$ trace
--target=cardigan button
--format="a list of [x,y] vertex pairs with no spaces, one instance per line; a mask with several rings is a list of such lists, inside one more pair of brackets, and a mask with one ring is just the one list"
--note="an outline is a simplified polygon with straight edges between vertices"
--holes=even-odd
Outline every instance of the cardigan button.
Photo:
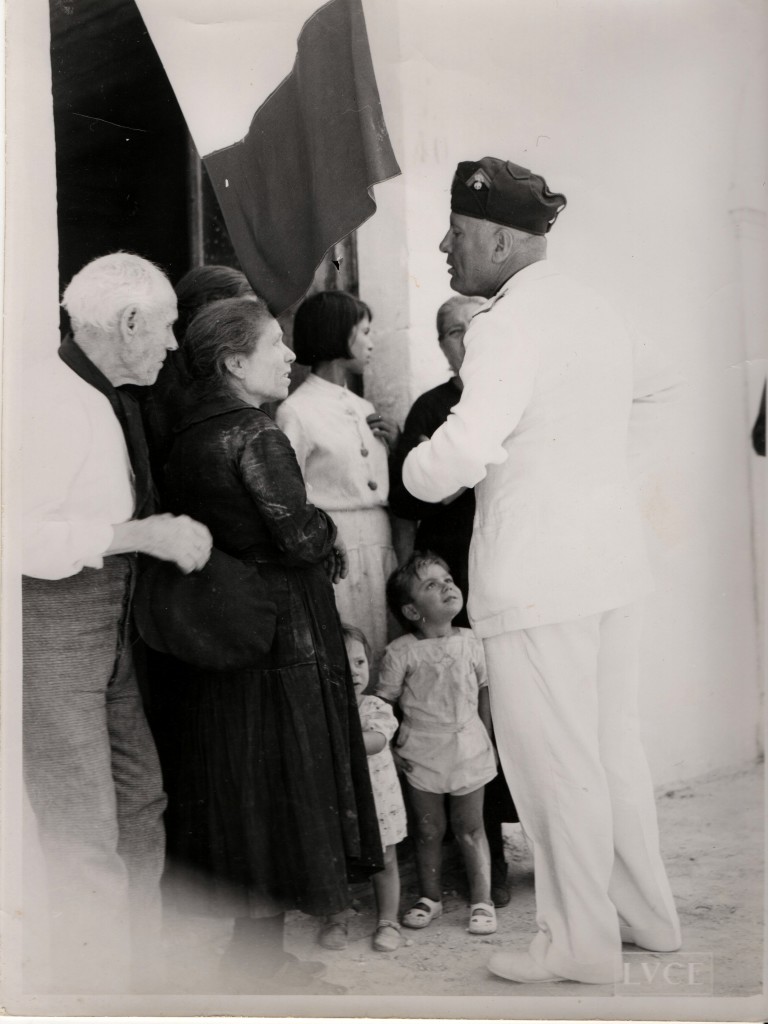
[[368,487],[373,491],[374,491],[378,489],[378,484],[377,482],[373,480],[369,480],[368,483]]

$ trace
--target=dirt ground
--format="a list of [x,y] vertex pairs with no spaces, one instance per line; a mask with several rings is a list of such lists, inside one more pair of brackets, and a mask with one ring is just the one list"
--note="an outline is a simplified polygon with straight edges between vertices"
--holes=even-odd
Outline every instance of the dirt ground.
[[[757,765],[733,774],[704,779],[659,793],[658,806],[663,849],[682,922],[684,938],[683,952],[712,954],[712,995],[738,997],[760,994],[763,950],[763,767]],[[521,988],[489,975],[485,964],[497,947],[524,948],[534,931],[534,900],[532,862],[519,825],[504,826],[512,890],[511,904],[498,911],[498,932],[488,937],[471,937],[466,930],[468,910],[461,874],[454,859],[444,878],[444,916],[423,931],[404,930],[405,944],[393,954],[375,953],[370,944],[376,918],[368,885],[357,888],[357,908],[350,916],[348,949],[332,953],[316,946],[317,921],[296,912],[289,916],[287,948],[305,959],[320,959],[327,964],[326,980],[346,987],[350,996],[505,996]],[[217,956],[229,938],[228,924],[185,918],[172,920],[168,938],[172,969],[170,992],[180,993],[216,992],[215,972]],[[612,987],[562,983],[525,986],[525,995],[585,996],[610,995]],[[417,897],[412,865],[404,864],[403,908]]]

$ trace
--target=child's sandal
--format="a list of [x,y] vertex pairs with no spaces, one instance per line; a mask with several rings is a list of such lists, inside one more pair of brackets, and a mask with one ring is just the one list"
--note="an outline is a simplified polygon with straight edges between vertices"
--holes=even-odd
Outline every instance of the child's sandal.
[[475,935],[486,935],[495,933],[497,929],[497,921],[494,904],[490,903],[480,902],[470,906],[470,918],[468,932]]
[[421,929],[426,927],[435,919],[441,916],[443,907],[441,901],[433,901],[426,897],[421,897],[403,916],[403,925],[412,929]]
[[347,948],[348,940],[348,926],[346,921],[341,921],[327,920],[321,928],[318,939],[320,945],[324,948],[330,950],[342,950]]
[[378,921],[376,930],[373,937],[373,947],[376,951],[387,952],[391,952],[397,950],[400,946],[402,942],[402,938],[400,925],[396,922],[390,920],[382,919]]

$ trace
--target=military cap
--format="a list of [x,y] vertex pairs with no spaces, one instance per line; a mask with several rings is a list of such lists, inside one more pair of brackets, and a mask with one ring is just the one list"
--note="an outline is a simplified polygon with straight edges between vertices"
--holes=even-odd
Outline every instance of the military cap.
[[456,213],[490,221],[537,235],[548,233],[558,214],[566,206],[566,196],[549,191],[544,178],[517,164],[492,157],[485,157],[478,161],[464,161],[458,164],[451,188],[451,210]]

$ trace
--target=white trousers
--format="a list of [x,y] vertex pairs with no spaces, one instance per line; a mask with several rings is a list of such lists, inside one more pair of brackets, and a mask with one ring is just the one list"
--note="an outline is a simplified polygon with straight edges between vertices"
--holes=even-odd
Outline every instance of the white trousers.
[[525,833],[533,849],[538,932],[529,950],[537,963],[560,976],[585,982],[609,982],[620,979],[621,940],[659,951],[680,948],[680,926],[660,852],[652,781],[640,739],[637,706],[638,655],[640,616],[636,607],[626,607],[571,622],[511,632],[485,639],[493,722],[500,757]]

